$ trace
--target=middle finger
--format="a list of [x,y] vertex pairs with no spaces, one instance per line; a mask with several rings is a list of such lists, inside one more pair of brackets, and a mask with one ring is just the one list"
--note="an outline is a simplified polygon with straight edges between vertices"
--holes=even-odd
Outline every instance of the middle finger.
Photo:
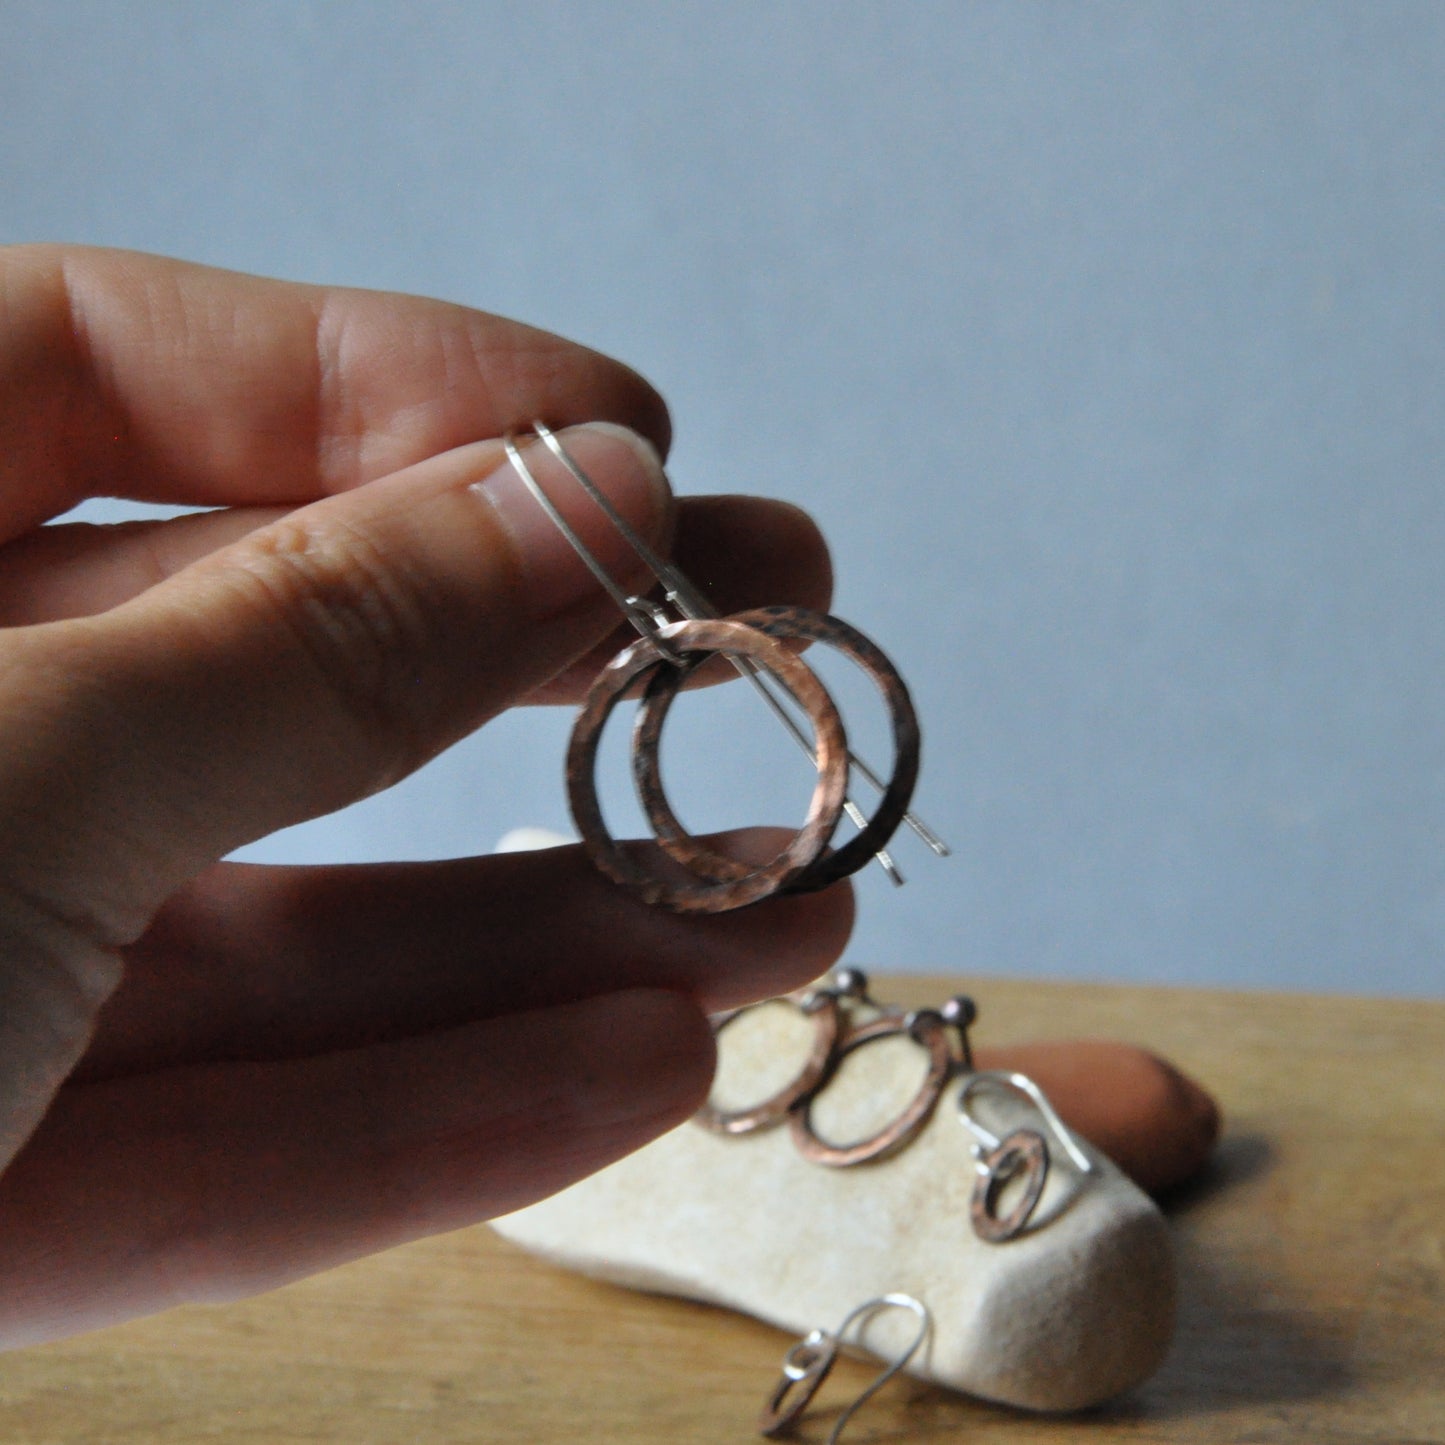
[[[90,1080],[197,1062],[286,1059],[410,1036],[518,1010],[546,1007],[629,987],[667,988],[686,993],[711,1012],[802,985],[827,970],[845,945],[854,912],[848,887],[772,900],[751,909],[686,919],[649,907],[601,876],[576,845],[541,851],[433,863],[323,866],[217,865],[171,901],[127,957],[125,980],[105,1007],[79,1076]],[[771,857],[778,839],[760,831],[751,848]]]

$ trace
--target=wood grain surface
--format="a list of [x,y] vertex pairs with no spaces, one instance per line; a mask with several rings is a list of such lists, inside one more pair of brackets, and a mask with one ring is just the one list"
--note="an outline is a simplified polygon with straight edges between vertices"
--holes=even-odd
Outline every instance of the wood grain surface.
[[[967,987],[982,1004],[978,1041],[1102,1034],[1140,1042],[1173,1058],[1216,1092],[1226,1110],[1226,1136],[1209,1176],[1166,1204],[1178,1238],[1183,1300],[1178,1340],[1167,1366],[1144,1388],[1104,1409],[1058,1420],[1024,1416],[908,1382],[890,1384],[849,1430],[847,1441],[1064,1442],[1445,1442],[1445,1004],[943,978],[877,978],[879,995],[919,1004]],[[612,1289],[536,1264],[480,1227],[394,1251],[252,1301],[186,1310],[0,1358],[0,1441],[5,1445],[173,1445],[196,1441],[434,1445],[468,1442],[745,1442],[788,1340],[773,1330],[714,1309]],[[843,1363],[797,1438],[822,1442],[838,1405],[872,1376],[864,1364]]]

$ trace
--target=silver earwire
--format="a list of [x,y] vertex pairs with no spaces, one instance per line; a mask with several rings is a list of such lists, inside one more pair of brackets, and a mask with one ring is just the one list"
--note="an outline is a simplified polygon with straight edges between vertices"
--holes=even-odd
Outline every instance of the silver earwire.
[[[666,597],[684,620],[717,619],[718,612],[682,572],[657,554],[615,508],[546,424],[534,419],[532,430],[605,516],[661,584]],[[677,663],[680,659],[656,633],[665,617],[654,604],[626,593],[609,575],[541,487],[509,432],[503,439],[507,457],[530,492],[637,631],[649,641],[668,662]],[[759,669],[745,658],[729,657],[732,667],[750,683],[810,760],[817,761],[807,736]],[[940,857],[950,855],[949,845],[915,814],[907,811],[902,820]],[[880,793],[888,786],[869,765],[850,751],[849,763]],[[896,887],[905,881],[887,848],[880,848],[874,856]],[[868,820],[850,797],[844,800],[844,812],[860,831]]]
[[845,1428],[856,1413],[885,1385],[906,1366],[924,1342],[932,1328],[932,1317],[926,1306],[913,1296],[901,1293],[889,1293],[852,1310],[836,1333],[840,1343],[844,1341],[849,1327],[861,1316],[867,1320],[884,1308],[906,1308],[919,1318],[919,1328],[909,1346],[887,1366],[845,1409],[828,1437],[827,1445],[837,1445]]
[[[517,447],[512,433],[508,432],[502,440],[509,461],[531,494],[598,582],[613,600],[639,634],[648,640],[667,661],[675,664],[682,660],[660,635],[660,629],[670,620],[660,608],[624,591],[596,558],[539,483]],[[583,484],[589,493],[603,508],[631,545],[638,548],[641,544],[624,519],[614,512],[588,478]],[[564,463],[572,470],[572,460],[564,455]]]
[[[977,1141],[973,1147],[976,1160],[981,1158],[984,1152],[998,1149],[1003,1141],[974,1118],[968,1107],[969,1098],[980,1086],[1001,1085],[1022,1093],[1031,1100],[1081,1173],[1092,1173],[1094,1166],[1037,1085],[1024,1074],[1007,1071],[984,1071],[971,1074],[964,1083],[958,1095],[957,1108],[960,1120]],[[980,1173],[987,1173],[986,1168],[980,1163]]]
[[[863,1328],[880,1311],[890,1308],[907,1309],[918,1317],[919,1328],[911,1341],[842,1412],[827,1438],[826,1445],[837,1445],[850,1421],[873,1396],[906,1367],[930,1334],[933,1324],[931,1312],[919,1299],[905,1293],[891,1292],[870,1300],[852,1310],[834,1333],[815,1330],[785,1355],[782,1379],[765,1413],[775,1418],[775,1428],[759,1432],[771,1435],[785,1429],[805,1407],[828,1372],[855,1321],[863,1320]],[[804,1381],[810,1382],[805,1395],[796,1407],[780,1414],[776,1409],[787,1390]]]

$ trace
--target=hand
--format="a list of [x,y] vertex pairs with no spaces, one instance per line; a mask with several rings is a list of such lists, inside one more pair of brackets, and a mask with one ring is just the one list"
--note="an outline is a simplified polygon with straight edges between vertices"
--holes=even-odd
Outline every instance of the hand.
[[[30,1342],[180,1302],[256,1291],[386,1245],[519,1207],[605,1164],[689,1115],[708,1088],[713,1054],[704,1012],[796,986],[827,968],[851,925],[847,888],[700,920],[651,912],[600,878],[573,849],[434,864],[300,869],[218,864],[236,846],[384,787],[511,704],[574,699],[617,639],[615,610],[510,471],[497,437],[537,416],[571,430],[566,442],[635,527],[707,582],[724,608],[783,601],[822,606],[830,588],[826,552],[807,518],[785,505],[732,496],[671,503],[654,457],[669,441],[664,404],[638,377],[602,356],[522,326],[435,301],[274,283],[136,255],[56,248],[0,251],[0,1115],[0,1345]],[[206,505],[217,510],[121,528],[40,525],[91,494]],[[625,578],[636,566],[586,500],[566,510],[595,551]]]

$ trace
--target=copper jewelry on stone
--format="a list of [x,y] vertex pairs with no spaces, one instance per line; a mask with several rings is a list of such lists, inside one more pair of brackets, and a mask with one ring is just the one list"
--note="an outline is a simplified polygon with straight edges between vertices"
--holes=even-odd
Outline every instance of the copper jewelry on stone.
[[[795,1078],[757,1105],[730,1111],[718,1108],[709,1100],[694,1117],[695,1122],[712,1133],[736,1135],[774,1127],[786,1122],[793,1110],[819,1090],[835,1065],[838,1043],[844,1028],[843,1007],[851,1001],[871,1002],[867,993],[867,978],[860,969],[841,969],[824,987],[807,990],[764,1002],[790,1004],[812,1021],[813,1033],[809,1054]],[[728,1024],[760,1005],[754,1004],[715,1015],[711,1021],[715,1038]]]
[[[969,1032],[978,1015],[973,1001],[965,996],[952,997],[941,1008],[908,1011],[882,1006],[871,997],[866,973],[852,967],[838,970],[823,987],[768,1001],[789,1003],[813,1021],[813,1035],[805,1062],[791,1081],[759,1104],[728,1112],[708,1101],[694,1121],[712,1133],[735,1136],[787,1124],[794,1147],[809,1162],[832,1168],[848,1168],[884,1159],[908,1146],[928,1123],[952,1080],[963,1079],[956,1103],[959,1120],[974,1135],[971,1150],[976,1176],[969,1203],[970,1222],[979,1239],[1000,1245],[1025,1233],[1042,1196],[1051,1164],[1049,1142],[1040,1130],[1018,1127],[1000,1138],[977,1118],[971,1106],[976,1095],[987,1089],[1021,1094],[1030,1101],[1079,1174],[1090,1175],[1096,1168],[1036,1084],[1023,1073],[975,1070]],[[822,1137],[814,1126],[812,1110],[850,1054],[879,1040],[906,1036],[927,1052],[928,1064],[924,1081],[892,1121],[865,1139],[839,1145]],[[758,1004],[714,1016],[714,1035]],[[858,1019],[865,1008],[872,1016]]]
[[804,1098],[790,1115],[789,1124],[795,1146],[811,1162],[830,1167],[849,1167],[885,1157],[908,1144],[929,1121],[949,1082],[962,1066],[962,1057],[952,1044],[950,1022],[941,1011],[927,1009],[901,1014],[886,1015],[849,1032],[837,1048],[830,1076],[850,1054],[879,1040],[907,1036],[927,1052],[928,1065],[924,1081],[903,1109],[890,1123],[867,1138],[846,1144],[831,1143],[817,1132],[812,1121],[812,1105],[819,1091]]
[[[1081,1174],[1091,1173],[1094,1167],[1034,1081],[1016,1072],[988,1071],[972,1074],[961,1089],[956,1103],[961,1123],[974,1135],[973,1153],[977,1175],[970,1202],[971,1224],[980,1238],[993,1243],[1003,1243],[1018,1236],[1025,1229],[1041,1197],[1050,1165],[1049,1148],[1043,1135],[1034,1129],[1016,1129],[1002,1139],[981,1125],[968,1108],[973,1094],[986,1087],[1003,1087],[1023,1094],[1034,1104]],[[998,1213],[1004,1189],[1016,1180],[1019,1184],[1016,1200],[1004,1215]]]
[[[507,457],[531,493],[641,636],[599,673],[576,720],[566,759],[569,802],[585,849],[600,871],[657,906],[680,912],[721,912],[775,895],[820,889],[876,859],[896,884],[903,880],[885,845],[904,822],[940,857],[948,846],[908,809],[919,768],[920,732],[906,685],[886,656],[855,628],[828,615],[797,607],[761,607],[723,619],[682,572],[656,554],[616,510],[544,423],[534,420],[531,430],[613,525],[662,586],[666,606],[624,592],[582,541],[540,484],[511,433],[504,440]],[[659,757],[662,728],[675,695],[698,664],[721,654],[749,681],[813,763],[819,777],[805,823],[777,856],[760,865],[742,863],[711,850],[680,826],[662,787]],[[660,847],[686,873],[682,879],[653,870],[616,842],[607,831],[596,789],[595,768],[602,731],[616,704],[638,684],[644,689],[632,743],[634,781]],[[791,639],[833,645],[863,669],[879,688],[890,715],[895,756],[892,775],[885,781],[851,751],[835,702],[809,666],[783,644]],[[882,798],[869,819],[848,794],[854,771],[879,790]],[[830,852],[833,834],[843,814],[858,828],[857,836]],[[797,720],[795,709],[806,715],[813,738]]]
[[[1047,1141],[1037,1131],[1021,1129],[1011,1133],[993,1149],[978,1156],[978,1176],[970,1201],[970,1219],[975,1232],[982,1238],[995,1243],[1002,1243],[1017,1236],[1028,1222],[1041,1196],[1049,1165]],[[1022,1187],[1016,1202],[1005,1215],[999,1215],[999,1203],[1004,1187],[1017,1178],[1022,1178]]]
[[[977,1015],[972,1000],[962,996],[948,1000],[941,1009],[905,1011],[881,1007],[870,997],[868,976],[859,968],[840,968],[824,987],[787,996],[784,1000],[813,1019],[814,1033],[808,1058],[794,1079],[770,1098],[751,1108],[726,1113],[709,1102],[695,1117],[697,1123],[715,1133],[741,1134],[787,1122],[795,1146],[809,1162],[842,1169],[882,1158],[907,1145],[929,1121],[951,1079],[973,1069],[968,1030]],[[832,1142],[818,1134],[812,1119],[812,1106],[850,1054],[880,1040],[902,1036],[911,1039],[926,1051],[929,1066],[922,1084],[894,1120],[868,1138],[843,1145]],[[713,1017],[715,1036],[748,1008],[744,1008]],[[856,1021],[855,1015],[865,1008],[874,1015],[865,1022]]]

